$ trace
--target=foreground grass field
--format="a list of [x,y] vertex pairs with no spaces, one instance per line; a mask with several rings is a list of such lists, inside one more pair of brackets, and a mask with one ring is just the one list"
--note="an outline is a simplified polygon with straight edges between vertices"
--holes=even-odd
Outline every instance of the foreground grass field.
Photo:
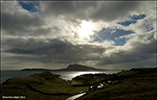
[[46,100],[64,100],[70,96],[74,95],[75,94],[80,93],[80,91],[86,91],[88,90],[88,86],[78,87],[73,87],[71,83],[71,81],[66,81],[60,78],[56,75],[54,75],[49,72],[42,72],[44,73],[36,74],[32,75],[28,77],[15,78],[9,79],[2,85],[1,84],[1,88],[2,94],[1,92],[1,97],[4,96],[25,96],[27,100],[28,99],[39,100],[39,99]]
[[127,71],[123,71],[115,75],[114,74],[112,79],[118,80],[119,81],[117,84],[109,85],[101,89],[100,89],[93,91],[88,92],[85,96],[78,98],[78,100],[113,100],[157,100],[157,68],[146,68],[142,69],[134,69]]

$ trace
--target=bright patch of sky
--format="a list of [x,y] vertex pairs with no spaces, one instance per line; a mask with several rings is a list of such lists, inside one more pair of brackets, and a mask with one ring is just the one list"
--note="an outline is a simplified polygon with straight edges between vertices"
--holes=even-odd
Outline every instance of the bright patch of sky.
[[129,17],[130,20],[128,20],[124,22],[118,22],[118,24],[120,24],[124,26],[130,26],[128,25],[133,24],[137,22],[137,20],[142,19],[146,17],[146,15],[142,14],[138,15],[134,15]]
[[20,4],[22,8],[30,12],[40,12],[40,3],[38,2],[29,2],[19,1],[18,3]]
[[127,31],[120,29],[115,30],[113,29],[106,29],[104,28],[103,30],[98,33],[97,32],[97,36],[94,41],[98,41],[101,42],[105,40],[111,40],[115,42],[115,45],[124,45],[126,43],[126,39],[122,38],[122,39],[118,37],[122,36],[133,33],[135,32],[131,31]]

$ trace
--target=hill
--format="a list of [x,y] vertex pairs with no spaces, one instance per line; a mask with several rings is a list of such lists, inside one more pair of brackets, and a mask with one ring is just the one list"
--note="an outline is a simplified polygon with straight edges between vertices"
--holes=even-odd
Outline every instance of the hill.
[[97,69],[93,67],[83,66],[85,65],[74,64],[72,64],[67,67],[68,68],[56,70],[57,71],[104,71],[104,69]]
[[36,73],[27,77],[23,77],[13,78],[8,79],[3,83],[1,85],[1,92],[0,97],[7,96],[24,96],[26,100],[64,100],[69,97],[78,93],[80,93],[80,91],[86,91],[88,90],[88,86],[82,87],[74,87],[72,86],[70,81],[62,80],[64,79],[59,78],[59,75],[56,75],[49,72],[43,72],[41,73]]
[[[85,95],[77,99],[78,100],[157,100],[157,95],[156,97],[157,91],[157,68],[136,68],[138,69],[134,69],[118,72],[120,73],[108,75],[106,77],[102,77],[104,78],[96,84],[98,85],[93,85],[89,92]],[[83,79],[89,80],[87,78],[87,75],[83,75],[85,76],[80,78]],[[102,88],[97,88],[101,83]],[[79,76],[77,80],[81,79],[79,78]]]

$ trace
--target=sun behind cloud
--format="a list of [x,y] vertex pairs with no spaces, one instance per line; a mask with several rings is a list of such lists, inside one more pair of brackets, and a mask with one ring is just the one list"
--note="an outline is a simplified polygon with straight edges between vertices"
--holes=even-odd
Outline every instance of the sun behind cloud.
[[90,38],[90,35],[93,35],[95,33],[93,32],[94,26],[93,27],[92,23],[88,22],[84,20],[83,20],[80,26],[81,26],[79,30],[78,29],[78,34],[80,37],[81,38]]

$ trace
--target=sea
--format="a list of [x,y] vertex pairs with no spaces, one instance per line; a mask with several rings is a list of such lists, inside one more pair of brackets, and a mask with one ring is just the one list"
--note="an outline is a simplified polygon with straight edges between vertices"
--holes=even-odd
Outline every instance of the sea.
[[[120,72],[120,70],[109,70],[105,71],[49,71],[54,74],[60,75],[60,79],[61,78],[65,80],[72,80],[72,78],[73,78],[80,75],[87,74],[93,74],[100,73],[111,74]],[[7,79],[15,77],[26,77],[36,73],[40,73],[44,71],[27,71],[13,70],[1,70],[1,84],[7,80]]]

